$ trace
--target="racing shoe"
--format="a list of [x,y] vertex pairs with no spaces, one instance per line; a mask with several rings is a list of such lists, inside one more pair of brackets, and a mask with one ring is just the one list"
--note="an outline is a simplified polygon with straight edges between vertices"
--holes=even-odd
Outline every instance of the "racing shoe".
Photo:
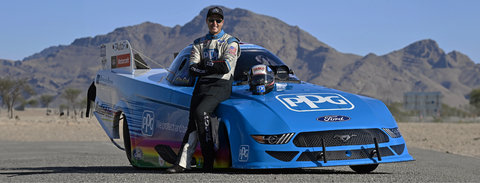
[[167,169],[166,172],[167,173],[183,173],[185,170],[186,169],[178,165],[173,165],[173,166]]

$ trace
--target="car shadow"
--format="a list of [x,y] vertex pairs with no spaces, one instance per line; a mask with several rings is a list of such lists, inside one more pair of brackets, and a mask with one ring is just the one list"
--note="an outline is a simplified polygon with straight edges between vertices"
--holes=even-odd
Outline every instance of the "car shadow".
[[[138,173],[153,174],[151,173],[160,174],[165,174],[165,168],[137,168],[130,166],[89,166],[87,167],[30,167],[8,168],[0,168],[0,175],[5,175],[9,177],[42,174],[67,174],[71,173],[82,174],[96,173],[119,174]],[[353,171],[349,171],[329,169],[232,169],[229,168],[225,169],[216,169],[208,173],[217,174],[358,174]],[[186,174],[191,173],[205,173],[200,169],[194,168],[185,172]],[[384,172],[375,172],[375,171],[369,174],[391,174]]]

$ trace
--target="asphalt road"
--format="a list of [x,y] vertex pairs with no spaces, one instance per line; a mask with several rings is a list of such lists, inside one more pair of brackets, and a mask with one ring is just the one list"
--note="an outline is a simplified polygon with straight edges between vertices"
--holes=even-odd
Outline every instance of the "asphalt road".
[[452,182],[480,182],[480,159],[428,150],[409,148],[410,154],[417,160],[412,162],[382,164],[371,174],[356,174],[348,166],[310,169],[262,170],[248,170],[226,169],[210,173],[203,173],[196,171],[180,174],[164,174],[165,169],[143,170],[137,170],[130,166],[123,151],[119,150],[109,142],[1,142],[0,143],[0,182],[139,182],[334,182]]

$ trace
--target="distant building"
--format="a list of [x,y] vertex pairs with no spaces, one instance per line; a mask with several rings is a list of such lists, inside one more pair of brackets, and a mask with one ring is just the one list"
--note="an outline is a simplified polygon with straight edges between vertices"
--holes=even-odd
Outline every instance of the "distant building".
[[440,114],[441,108],[441,103],[442,105],[441,99],[442,97],[441,92],[406,92],[408,93],[404,93],[404,98],[403,103],[404,109],[411,111],[416,111],[418,116],[437,116]]

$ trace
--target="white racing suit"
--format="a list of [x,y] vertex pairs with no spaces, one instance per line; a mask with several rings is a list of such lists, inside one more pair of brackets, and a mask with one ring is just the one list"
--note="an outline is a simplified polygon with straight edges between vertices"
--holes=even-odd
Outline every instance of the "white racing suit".
[[214,144],[213,133],[217,133],[210,123],[217,120],[210,120],[210,115],[220,103],[230,97],[232,90],[233,76],[237,60],[240,55],[239,39],[226,34],[223,30],[217,35],[207,34],[206,36],[196,39],[193,44],[190,57],[190,75],[198,77],[191,101],[188,127],[184,137],[181,148],[178,155],[177,165],[190,170],[191,161],[199,139],[204,160],[203,171],[210,171],[213,167],[216,148]]

